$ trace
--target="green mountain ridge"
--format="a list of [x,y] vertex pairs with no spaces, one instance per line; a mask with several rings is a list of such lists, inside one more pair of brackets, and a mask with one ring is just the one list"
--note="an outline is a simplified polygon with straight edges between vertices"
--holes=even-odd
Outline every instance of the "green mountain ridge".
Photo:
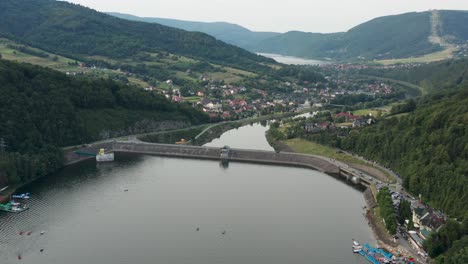
[[124,19],[143,22],[154,23],[190,31],[206,33],[222,41],[248,50],[252,50],[262,41],[275,36],[280,35],[280,33],[270,32],[254,32],[244,27],[235,24],[224,22],[199,22],[162,18],[142,17],[114,12],[107,12],[107,14]]
[[260,64],[274,63],[273,60],[254,54],[237,47],[226,44],[212,37],[202,33],[189,32],[160,25],[125,20],[114,17],[74,4],[52,0],[2,0],[0,4],[0,36],[4,37],[48,51],[71,57],[102,56],[113,58],[127,58],[147,52],[148,53],[166,52],[196,58],[215,63],[240,68],[254,68],[267,67]]
[[123,14],[109,13],[122,18],[161,24],[191,31],[198,31],[206,33],[226,42],[255,52],[270,53],[316,59],[330,58],[337,60],[376,59],[391,59],[421,56],[442,50],[444,48],[436,43],[432,43],[429,39],[432,33],[432,19],[433,12],[438,12],[440,19],[439,35],[450,43],[456,44],[465,43],[468,38],[468,27],[466,23],[468,19],[468,12],[462,11],[440,10],[442,11],[414,12],[376,18],[352,28],[346,32],[330,33],[312,33],[297,31],[291,31],[286,33],[254,32],[240,26],[227,23],[206,23],[154,18],[144,18]]

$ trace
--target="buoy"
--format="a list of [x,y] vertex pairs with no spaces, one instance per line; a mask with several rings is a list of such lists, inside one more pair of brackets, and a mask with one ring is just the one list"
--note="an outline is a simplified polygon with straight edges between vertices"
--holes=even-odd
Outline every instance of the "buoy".
[[40,251],[41,252],[43,252],[45,250],[41,248]]
[[198,227],[197,226],[196,231],[199,231],[201,229]]
[[223,231],[222,234],[225,235],[226,233],[226,231]]

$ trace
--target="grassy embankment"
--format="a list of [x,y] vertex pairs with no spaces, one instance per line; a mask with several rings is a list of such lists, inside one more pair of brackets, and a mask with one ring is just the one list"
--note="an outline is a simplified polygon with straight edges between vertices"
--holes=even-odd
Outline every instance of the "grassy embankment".
[[[385,177],[391,184],[397,181],[390,174],[385,171],[366,162],[358,158],[348,154],[338,151],[331,147],[319,144],[314,142],[308,141],[304,139],[295,138],[281,141],[279,143],[285,145],[293,151],[299,153],[317,155],[326,157],[334,159],[352,166],[356,167],[361,170],[370,170],[365,172],[369,174],[375,174],[376,172],[381,176],[377,178]],[[275,142],[269,136],[268,139],[270,144],[275,145]]]

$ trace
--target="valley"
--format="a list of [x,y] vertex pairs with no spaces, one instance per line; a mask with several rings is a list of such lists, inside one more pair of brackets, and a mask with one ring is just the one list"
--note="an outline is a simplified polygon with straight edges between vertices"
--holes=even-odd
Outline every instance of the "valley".
[[[369,262],[458,264],[465,263],[468,232],[468,81],[468,11],[436,9],[377,17],[342,32],[331,33],[285,32],[255,32],[236,24],[221,22],[198,22],[101,12],[80,4],[53,0],[2,0],[0,6],[0,203],[0,257],[9,264],[21,260],[27,263],[82,262],[84,258],[67,247],[80,249],[89,262],[112,263],[153,260],[202,263],[365,263]],[[115,162],[101,163],[96,157],[112,150],[115,144]],[[33,194],[31,201],[12,199],[11,194]],[[183,159],[179,157],[221,159],[228,163]],[[90,238],[110,247],[88,247]],[[292,165],[317,169],[317,171],[272,165]],[[165,149],[164,153],[150,153],[156,146]],[[311,164],[318,160],[333,170]],[[68,229],[85,222],[86,229]],[[119,254],[109,257],[110,250],[118,250]],[[136,149],[139,155],[131,155],[130,147]],[[373,247],[387,249],[389,256]],[[259,164],[242,164],[238,162],[255,161]],[[141,153],[165,156],[152,157]],[[300,156],[301,164],[293,163]]]

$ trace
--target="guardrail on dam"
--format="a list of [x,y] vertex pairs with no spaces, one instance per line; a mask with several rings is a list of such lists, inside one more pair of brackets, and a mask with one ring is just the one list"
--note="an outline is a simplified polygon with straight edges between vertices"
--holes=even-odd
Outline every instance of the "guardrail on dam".
[[[141,142],[127,142],[119,141],[116,142],[87,146],[86,151],[96,150],[103,147],[118,153],[126,153],[145,154],[161,156],[186,158],[203,159],[223,161],[231,161],[277,165],[301,167],[313,169],[328,174],[335,176],[340,176],[357,184],[359,183],[367,186],[371,183],[368,179],[341,167],[333,163],[328,159],[323,157],[312,155],[284,152],[265,151],[240,149],[230,148],[226,149],[222,148],[195,146],[162,144]],[[73,160],[78,159],[77,155],[68,153],[67,163],[71,164],[80,160]],[[78,157],[82,160],[90,157]]]

